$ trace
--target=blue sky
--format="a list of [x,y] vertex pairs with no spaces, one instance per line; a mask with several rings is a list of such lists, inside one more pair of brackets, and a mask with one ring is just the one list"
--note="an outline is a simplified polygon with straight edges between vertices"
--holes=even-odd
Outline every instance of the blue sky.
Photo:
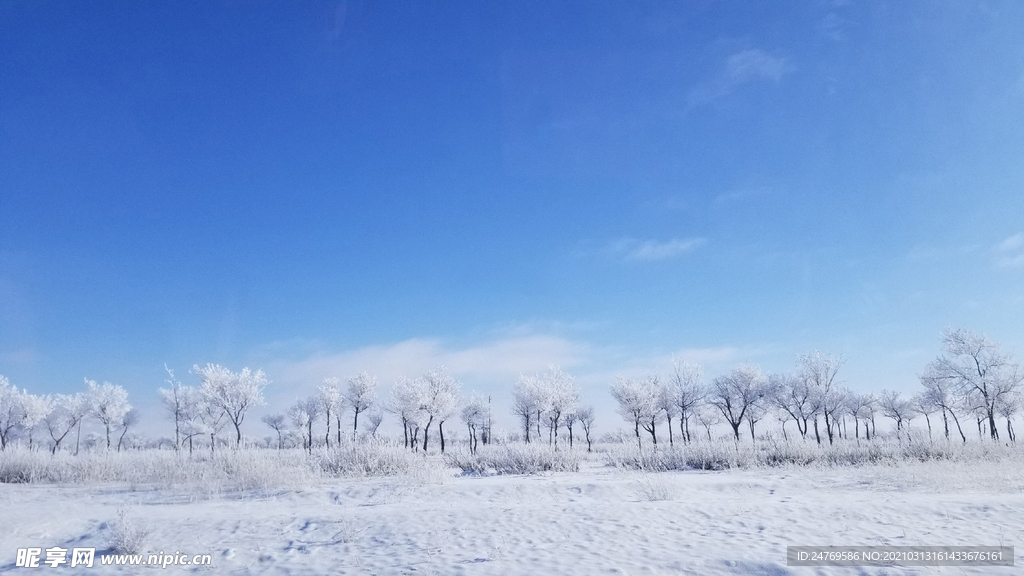
[[35,392],[78,390],[84,377],[124,384],[140,405],[153,404],[165,362],[182,373],[194,363],[264,366],[273,381],[271,403],[287,402],[328,376],[368,369],[383,380],[445,361],[461,374],[466,388],[501,392],[516,376],[557,362],[578,375],[592,401],[603,407],[613,374],[664,370],[673,353],[703,361],[713,374],[745,360],[775,371],[790,368],[797,353],[817,348],[846,356],[845,381],[852,389],[915,389],[915,373],[938,352],[938,332],[947,325],[970,327],[1024,354],[1024,4],[1013,2],[751,2],[277,3],[208,2],[186,4],[0,2],[0,373]]

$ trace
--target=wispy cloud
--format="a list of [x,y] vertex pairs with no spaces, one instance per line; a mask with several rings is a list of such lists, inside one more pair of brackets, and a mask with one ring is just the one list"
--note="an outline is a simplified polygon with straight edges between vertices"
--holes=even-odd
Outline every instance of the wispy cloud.
[[540,371],[551,365],[559,365],[569,369],[580,365],[589,354],[587,344],[556,336],[535,334],[502,338],[461,347],[447,345],[439,339],[414,338],[387,345],[369,346],[334,352],[317,352],[301,358],[271,360],[266,369],[282,387],[289,389],[285,396],[294,396],[296,392],[310,392],[327,377],[333,376],[345,378],[363,371],[376,375],[383,383],[388,384],[400,376],[415,376],[442,364],[460,376],[481,384],[512,382],[520,374]]
[[767,196],[771,194],[771,189],[764,187],[759,188],[752,188],[735,190],[719,194],[714,199],[714,203],[719,204],[728,203],[747,200]]
[[666,241],[652,240],[641,240],[630,238],[623,238],[612,243],[608,250],[611,255],[617,258],[630,261],[651,261],[675,258],[692,252],[707,242],[705,238],[679,239],[671,239]]
[[788,58],[770,54],[762,50],[752,48],[742,50],[733,54],[727,58],[721,71],[712,79],[699,83],[691,92],[689,98],[690,106],[702,105],[729,94],[740,85],[753,82],[770,82],[777,83],[794,68]]
[[1024,266],[1024,232],[1020,232],[1007,238],[993,247],[996,256],[996,265],[1005,268],[1012,268]]
[[[673,358],[678,357],[702,364],[708,377],[726,371],[738,360],[754,360],[764,356],[764,350],[756,347],[728,345],[704,347],[684,347],[650,354],[623,348],[596,345],[585,340],[540,333],[520,335],[507,335],[458,346],[435,338],[412,338],[386,345],[368,346],[344,350],[310,350],[318,344],[304,341],[278,342],[263,347],[257,353],[260,363],[273,381],[268,390],[268,406],[260,411],[282,411],[297,398],[314,393],[325,377],[334,376],[345,378],[365,371],[377,377],[380,384],[379,399],[386,399],[395,380],[400,377],[415,377],[439,365],[445,365],[461,380],[465,391],[474,390],[493,396],[495,418],[499,426],[513,429],[519,425],[507,415],[511,388],[521,374],[537,373],[557,364],[575,376],[583,391],[584,402],[593,405],[599,414],[600,429],[611,430],[620,424],[614,413],[615,405],[606,388],[619,376],[639,378],[647,374],[667,374]],[[390,418],[385,425],[391,427],[396,425]]]

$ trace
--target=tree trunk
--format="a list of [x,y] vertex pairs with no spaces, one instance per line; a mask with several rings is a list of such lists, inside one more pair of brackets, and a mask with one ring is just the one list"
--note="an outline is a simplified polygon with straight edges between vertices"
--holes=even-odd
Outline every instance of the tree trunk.
[[552,420],[553,436],[553,443],[556,450],[557,450],[557,433],[560,414],[556,414],[555,418]]
[[814,427],[815,437],[818,445],[822,444],[821,443],[821,439],[818,426],[818,421],[816,416],[814,419]]
[[953,410],[950,410],[950,414],[953,418],[958,430],[958,431],[962,438],[963,443],[966,444],[966,437],[962,429],[958,418]]
[[423,430],[424,432],[423,451],[426,453],[428,449],[428,441],[429,427],[433,420],[433,415],[431,415],[429,419],[427,424],[425,425]]
[[354,414],[353,435],[353,440],[357,439],[358,422],[358,418],[360,410],[354,407]]
[[443,454],[445,450],[445,440],[443,432],[443,426],[444,420],[440,420],[438,426],[440,438],[440,442],[441,452]]
[[330,437],[330,428],[331,412],[329,406],[327,406],[325,412],[326,431],[325,436],[325,445],[328,449],[330,447],[329,443]]

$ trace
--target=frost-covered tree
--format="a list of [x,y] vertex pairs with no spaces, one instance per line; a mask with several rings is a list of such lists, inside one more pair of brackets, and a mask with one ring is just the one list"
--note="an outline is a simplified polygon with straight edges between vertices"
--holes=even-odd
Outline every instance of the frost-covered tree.
[[109,451],[111,444],[110,433],[112,427],[117,427],[127,412],[132,408],[128,401],[128,393],[123,387],[107,382],[100,384],[86,379],[87,395],[90,407],[90,415],[98,419],[105,428],[106,438],[106,446]]
[[185,387],[176,379],[173,370],[165,365],[165,370],[169,377],[164,381],[168,384],[168,388],[160,388],[158,392],[160,396],[162,405],[175,424],[175,431],[174,446],[175,450],[180,450],[182,443],[182,430],[187,420],[189,408],[188,403],[195,400],[189,397]]
[[672,426],[673,420],[679,413],[679,409],[676,403],[670,384],[659,386],[659,395],[657,401],[657,409],[666,422],[669,434],[670,447],[674,445],[674,435]]
[[20,396],[17,387],[11,385],[7,377],[0,375],[0,448],[5,449],[10,441],[12,434],[22,423],[24,416],[21,405]]
[[801,437],[805,439],[809,429],[809,423],[811,419],[815,418],[820,407],[815,390],[809,383],[802,378],[791,374],[774,374],[769,377],[774,393],[772,399],[777,407],[794,419]]
[[52,410],[53,406],[50,397],[30,394],[24,391],[21,394],[20,404],[23,415],[21,425],[22,429],[28,436],[30,451],[33,447],[34,432],[37,427],[42,423]]
[[[189,426],[189,432],[195,435],[209,435],[211,454],[215,451],[216,440],[229,421],[227,414],[217,403],[212,401],[209,395],[201,390],[197,390],[197,397],[195,401],[196,417]],[[190,441],[190,455],[191,453],[191,439]]]
[[1022,401],[1020,393],[1005,397],[1002,401],[999,407],[999,414],[1006,419],[1006,423],[1007,437],[1010,441],[1015,443],[1016,436],[1012,424],[1012,418],[1020,409]]
[[121,432],[118,439],[117,451],[120,452],[129,428],[137,424],[139,420],[139,414],[137,409],[132,408],[124,415],[118,424],[121,429]]
[[421,408],[424,404],[423,392],[425,388],[416,381],[405,377],[400,377],[395,383],[392,388],[390,397],[385,407],[387,411],[398,416],[402,423],[404,443],[405,447],[416,449],[417,445],[414,431],[418,431],[423,414]]
[[61,443],[65,438],[79,423],[88,411],[88,404],[84,395],[79,393],[74,395],[62,394],[56,394],[52,397],[53,409],[45,419],[44,423],[53,441],[51,452],[55,454],[60,448]]
[[889,390],[884,390],[880,393],[878,403],[883,415],[893,420],[896,425],[896,433],[898,439],[905,425],[909,425],[914,415],[914,411],[912,402],[904,398],[897,392]]
[[934,402],[932,397],[925,392],[921,392],[913,396],[910,401],[910,407],[913,412],[922,416],[925,418],[929,437],[929,440],[932,440],[932,428],[930,420],[930,415],[940,410],[940,407]]
[[312,418],[303,405],[303,400],[299,400],[298,402],[290,407],[288,411],[288,415],[294,429],[301,439],[303,450],[307,450],[311,451],[311,432],[307,432],[312,426]]
[[722,422],[722,418],[719,411],[714,407],[710,405],[699,405],[695,411],[694,416],[699,423],[705,428],[708,440],[711,441],[712,437],[711,429]]
[[942,412],[945,438],[949,440],[950,433],[948,423],[949,416],[953,419],[963,443],[966,443],[966,437],[961,426],[956,412],[961,409],[961,403],[952,390],[952,382],[944,378],[929,378],[925,375],[921,375],[920,380],[924,388],[923,394],[927,402],[939,407]]
[[342,441],[341,414],[344,408],[345,399],[340,387],[340,382],[338,378],[334,377],[324,379],[324,383],[319,389],[321,403],[324,411],[326,427],[325,438],[325,445],[329,447],[330,443],[331,427],[331,422],[332,414],[334,415],[337,423],[337,441],[340,445]]
[[573,428],[579,421],[578,408],[566,413],[563,418],[565,428],[566,428],[569,440],[569,446],[571,450],[574,446],[574,435]]
[[512,392],[513,397],[512,408],[512,413],[520,418],[524,431],[524,438],[527,443],[531,442],[530,432],[533,424],[539,422],[539,416],[544,410],[544,398],[537,376],[521,375]]
[[816,407],[814,421],[816,439],[819,444],[821,440],[817,425],[817,414],[821,414],[824,418],[825,425],[830,445],[833,441],[833,421],[843,405],[842,395],[838,388],[839,383],[837,379],[838,372],[844,362],[841,358],[816,351],[798,356],[797,363],[797,374],[811,390]]
[[657,375],[648,375],[640,384],[653,398],[649,411],[641,422],[641,426],[647,433],[651,435],[653,445],[657,447],[657,425],[665,418],[665,412],[663,400],[666,398],[665,388],[660,379]]
[[651,384],[657,384],[650,379],[638,381],[619,376],[611,387],[611,393],[618,405],[618,412],[622,418],[633,425],[634,433],[638,443],[638,448],[642,448],[640,432],[641,426],[655,418],[658,412],[657,402],[659,395],[659,389]]
[[592,427],[595,421],[595,416],[593,406],[584,406],[577,409],[576,415],[584,431],[586,440],[588,447],[588,452],[592,452],[592,444],[591,435]]
[[558,429],[562,419],[565,414],[575,409],[579,402],[581,392],[572,375],[566,373],[556,366],[552,366],[544,373],[538,379],[543,395],[546,400],[546,413],[553,435],[553,445],[557,450]]
[[989,434],[992,439],[998,439],[995,415],[1002,400],[1014,394],[1024,380],[1024,374],[1008,354],[1003,353],[996,344],[983,335],[977,335],[967,330],[947,328],[942,335],[944,354],[932,362],[921,377],[922,381],[945,382],[962,398],[977,400],[973,404],[981,410],[988,423]]
[[384,416],[384,411],[378,407],[367,412],[364,427],[364,429],[369,436],[376,437],[377,431],[382,423]]
[[188,444],[189,448],[189,454],[192,455],[194,450],[194,438],[205,434],[205,428],[203,424],[203,416],[207,411],[208,403],[201,390],[194,386],[179,386],[176,391],[177,396],[181,445]]
[[477,392],[473,392],[468,397],[460,413],[460,417],[467,427],[468,435],[468,441],[471,454],[476,453],[478,442],[477,430],[484,425],[486,416],[487,406],[487,401],[485,397]]
[[727,375],[717,377],[713,380],[708,392],[708,403],[717,409],[733,429],[735,440],[739,441],[739,428],[753,406],[762,401],[766,392],[766,380],[758,366],[744,365],[734,369]]
[[289,414],[293,424],[303,431],[304,441],[304,448],[311,452],[313,443],[313,427],[317,419],[319,419],[324,412],[324,407],[323,403],[318,395],[314,395],[309,397],[298,400],[290,409]]
[[847,400],[847,408],[848,412],[855,422],[855,437],[859,442],[860,436],[860,422],[863,418],[865,425],[865,431],[866,439],[870,441],[871,436],[870,423],[876,401],[872,394],[850,394]]
[[377,384],[376,378],[364,372],[356,376],[348,379],[345,395],[346,403],[353,412],[354,416],[353,423],[353,438],[355,438],[358,428],[358,419],[360,414],[369,409],[376,404],[377,398],[376,394]]
[[[674,411],[678,414],[680,430],[684,443],[688,443],[692,440],[689,429],[689,425],[694,411],[705,398],[706,391],[702,383],[703,375],[703,370],[700,365],[675,357],[672,362],[672,368],[666,388],[666,395],[670,397],[675,407]],[[671,422],[669,418],[670,433],[671,433]],[[670,434],[670,442],[672,438]]]
[[752,442],[756,440],[755,429],[756,424],[764,418],[770,411],[774,405],[771,400],[775,394],[774,383],[771,379],[762,376],[758,385],[760,389],[757,399],[751,404],[746,413],[746,418]]
[[278,441],[277,446],[280,451],[283,445],[283,434],[286,428],[284,414],[269,414],[265,415],[261,418],[262,422],[276,432]]
[[445,451],[445,442],[443,428],[443,424],[456,413],[459,402],[459,395],[460,383],[449,372],[446,367],[441,366],[426,373],[422,378],[417,381],[423,390],[421,397],[424,400],[420,410],[426,415],[427,420],[423,427],[423,449],[426,453],[428,448],[429,432],[430,425],[437,420],[440,439],[441,453]]
[[251,407],[265,404],[263,391],[268,383],[266,376],[262,370],[253,371],[246,367],[236,373],[222,366],[208,363],[205,367],[193,366],[193,372],[201,379],[201,389],[208,402],[223,411],[236,431],[236,446],[240,446],[242,437],[241,426],[248,411]]

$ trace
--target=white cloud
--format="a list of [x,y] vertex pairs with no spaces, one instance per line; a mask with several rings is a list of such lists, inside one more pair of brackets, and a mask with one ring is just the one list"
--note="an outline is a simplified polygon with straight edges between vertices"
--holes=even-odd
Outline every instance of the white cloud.
[[1005,268],[1020,267],[1024,266],[1024,231],[1013,235],[992,247],[996,255],[996,262],[997,266]]
[[744,49],[728,57],[722,70],[712,79],[698,84],[690,93],[689,102],[690,106],[705,104],[713,100],[727,95],[740,85],[752,82],[765,81],[777,83],[793,69],[789,59],[779,56],[774,56],[760,49]]
[[40,359],[40,355],[35,349],[29,348],[23,348],[15,350],[0,353],[0,361],[13,364],[31,364],[36,362]]
[[[766,355],[762,348],[729,346],[679,348],[653,354],[638,353],[628,348],[597,346],[583,340],[537,333],[523,335],[506,334],[493,339],[463,346],[456,346],[435,338],[413,338],[386,345],[368,346],[346,350],[314,352],[310,349],[321,345],[304,341],[280,342],[263,347],[253,359],[263,366],[272,381],[267,390],[268,405],[256,411],[260,413],[283,412],[297,398],[314,393],[325,377],[334,376],[345,378],[364,371],[376,376],[380,384],[379,399],[386,400],[394,381],[401,376],[414,377],[439,365],[446,365],[462,382],[464,391],[475,390],[492,396],[495,422],[499,429],[518,430],[518,423],[509,413],[510,391],[520,374],[537,373],[557,364],[575,376],[583,392],[583,402],[594,406],[599,415],[598,431],[614,430],[623,424],[615,414],[615,405],[607,389],[618,375],[637,378],[652,373],[666,375],[673,357],[680,357],[704,365],[706,378],[726,371],[739,361],[756,361]],[[384,427],[392,433],[401,433],[393,418],[386,418]],[[259,425],[252,424],[250,430],[264,432]]]
[[997,251],[1004,252],[1020,251],[1024,246],[1024,231],[1013,235],[1007,238],[995,246]]
[[707,241],[703,238],[679,239],[671,239],[666,241],[650,240],[641,240],[629,238],[624,238],[610,244],[609,251],[613,256],[626,260],[641,261],[651,261],[675,258],[694,251]]
[[296,387],[309,393],[327,377],[334,376],[344,378],[366,371],[376,376],[382,384],[388,385],[400,376],[412,377],[443,364],[462,378],[476,382],[488,383],[513,381],[519,374],[537,372],[552,364],[570,368],[579,365],[587,355],[587,345],[560,337],[544,335],[527,335],[499,339],[461,348],[447,346],[438,339],[413,338],[389,345],[370,346],[332,353],[315,353],[301,359],[272,361],[268,366],[268,371],[282,388],[289,388],[288,396],[296,396]]

